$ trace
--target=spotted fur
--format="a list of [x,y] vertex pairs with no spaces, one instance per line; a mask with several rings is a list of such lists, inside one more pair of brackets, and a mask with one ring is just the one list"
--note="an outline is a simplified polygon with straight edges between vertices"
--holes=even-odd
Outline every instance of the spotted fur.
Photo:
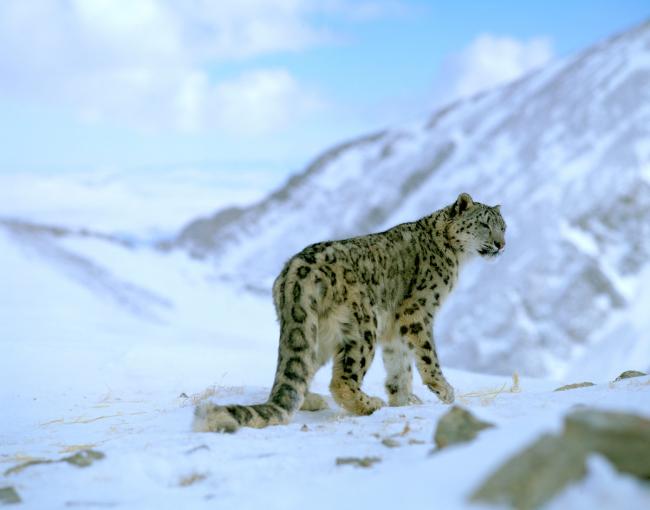
[[279,353],[275,380],[267,403],[249,406],[204,404],[196,408],[194,427],[196,431],[235,431],[239,426],[258,427],[287,423],[296,409],[315,410],[327,407],[323,397],[309,392],[309,385],[316,371],[333,358],[333,372],[330,389],[335,401],[346,410],[359,415],[369,415],[385,404],[381,399],[367,395],[361,389],[364,376],[372,363],[378,343],[383,347],[382,355],[387,374],[385,385],[390,406],[399,406],[420,402],[412,392],[412,359],[425,385],[445,403],[454,402],[454,391],[443,375],[434,344],[433,325],[436,314],[457,280],[460,266],[472,256],[494,257],[504,250],[506,226],[499,209],[475,202],[464,192],[453,204],[417,221],[399,225],[385,232],[345,240],[319,243],[309,246],[289,260],[274,283],[273,295],[280,326]]

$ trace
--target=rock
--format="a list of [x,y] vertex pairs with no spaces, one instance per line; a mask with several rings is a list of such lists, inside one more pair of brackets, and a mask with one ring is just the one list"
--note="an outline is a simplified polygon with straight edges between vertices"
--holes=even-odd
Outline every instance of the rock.
[[563,391],[570,390],[578,388],[593,386],[594,386],[594,383],[590,382],[582,382],[580,383],[576,383],[565,385],[555,389],[555,390],[552,391]]
[[634,370],[628,370],[623,372],[612,382],[617,382],[624,379],[638,377],[649,375],[645,373],[640,371]]
[[455,406],[439,419],[434,436],[435,445],[440,449],[452,444],[466,442],[473,440],[481,430],[495,426],[492,423],[481,421],[468,411],[456,406]]
[[596,409],[585,408],[574,411],[565,417],[563,433],[558,436],[544,435],[523,451],[509,459],[491,475],[471,496],[472,501],[506,504],[518,509],[535,508],[547,501],[568,484],[585,476],[587,456],[594,453],[602,454],[618,471],[632,474],[642,479],[650,479],[650,420],[633,414],[600,411]]
[[581,479],[586,471],[585,462],[586,454],[581,445],[568,440],[562,436],[543,435],[525,450],[511,458],[491,475],[483,483],[470,497],[472,501],[507,505],[522,510],[537,508],[548,500],[570,483]]
[[381,458],[377,457],[338,457],[336,460],[336,465],[354,465],[354,466],[367,468],[371,466],[376,463],[381,462]]
[[74,465],[78,467],[86,467],[90,465],[97,460],[105,459],[105,454],[99,451],[88,449],[77,452],[73,455],[60,459],[61,462],[66,462],[70,464]]
[[382,445],[383,445],[389,448],[391,448],[400,447],[401,445],[397,440],[390,438],[385,438],[381,441]]
[[565,417],[564,436],[571,441],[581,443],[587,451],[601,453],[620,471],[632,474],[638,477],[650,479],[650,420],[633,414],[624,413],[608,412],[588,408],[575,411]]
[[0,488],[0,505],[17,504],[21,502],[21,499],[14,487],[9,486]]

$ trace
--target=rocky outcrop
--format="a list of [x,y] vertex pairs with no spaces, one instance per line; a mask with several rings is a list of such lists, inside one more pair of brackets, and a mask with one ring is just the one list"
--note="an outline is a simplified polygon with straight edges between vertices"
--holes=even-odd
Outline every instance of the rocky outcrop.
[[592,454],[601,454],[618,470],[646,480],[650,478],[650,420],[633,414],[610,412],[593,409],[579,409],[565,416],[564,427],[561,435],[544,435],[507,461],[485,480],[471,496],[471,500],[497,504],[505,504],[518,509],[534,509],[548,501],[569,484],[583,478],[586,473],[586,458]]

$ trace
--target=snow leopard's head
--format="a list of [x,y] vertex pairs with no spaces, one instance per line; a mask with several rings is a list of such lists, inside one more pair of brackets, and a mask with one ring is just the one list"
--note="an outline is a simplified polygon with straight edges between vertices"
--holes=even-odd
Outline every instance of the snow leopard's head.
[[502,253],[505,248],[505,238],[506,224],[500,212],[500,206],[488,206],[478,202],[474,202],[470,195],[466,193],[461,193],[455,202],[448,209],[449,223],[447,227],[447,234],[452,244],[467,254],[477,253],[483,257],[492,258]]

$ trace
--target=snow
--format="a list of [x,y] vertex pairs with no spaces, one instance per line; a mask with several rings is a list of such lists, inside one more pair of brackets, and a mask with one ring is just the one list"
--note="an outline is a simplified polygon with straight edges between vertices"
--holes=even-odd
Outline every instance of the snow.
[[[623,38],[576,59],[569,58],[516,83],[457,105],[431,125],[419,122],[351,145],[302,181],[252,208],[230,230],[216,260],[196,260],[181,249],[166,251],[156,247],[194,217],[226,206],[255,203],[275,184],[273,178],[254,172],[241,175],[183,171],[49,175],[7,174],[0,176],[0,293],[0,472],[31,459],[58,459],[89,447],[106,455],[84,469],[65,463],[38,464],[1,477],[0,488],[13,485],[27,508],[278,508],[469,508],[468,495],[500,464],[543,433],[559,431],[564,415],[578,405],[650,415],[650,376],[611,382],[622,370],[650,368],[650,273],[647,228],[647,108],[629,111],[629,121],[606,124],[583,99],[587,88],[606,83],[590,100],[598,107],[634,73],[649,68],[643,56],[612,79],[617,60],[647,49]],[[433,453],[433,433],[438,419],[449,409],[415,379],[414,390],[424,404],[400,408],[382,408],[370,417],[355,417],[337,407],[328,393],[330,366],[319,371],[311,389],[327,396],[330,409],[314,413],[298,412],[288,426],[241,430],[233,435],[190,432],[194,405],[205,398],[222,404],[264,402],[276,367],[278,328],[267,288],[285,258],[307,242],[349,235],[352,229],[373,230],[432,211],[466,189],[487,203],[502,202],[509,226],[508,248],[498,265],[470,264],[435,326],[443,367],[461,405],[497,427],[483,431],[475,441]],[[649,487],[614,470],[603,458],[593,456],[587,477],[558,494],[547,509],[650,508]],[[380,355],[364,381],[367,393],[384,397]],[[368,468],[335,464],[339,457],[378,457],[381,461]],[[596,386],[554,393],[559,386],[588,380]],[[544,378],[523,377],[515,386],[512,372],[545,374]],[[629,137],[635,159],[630,164],[624,138],[634,126]],[[399,443],[394,449],[381,443],[387,437]],[[501,371],[503,375],[479,373],[478,368]]]
[[[82,226],[95,231],[136,234],[141,238],[159,237],[176,231],[200,214],[232,205],[247,205],[261,198],[281,182],[282,174],[266,171],[213,171],[197,168],[124,172],[95,170],[81,173],[52,173],[0,172],[0,217],[17,216],[24,220],[70,227]],[[115,208],[120,208],[123,214],[115,215]],[[164,231],[159,230],[164,225]]]
[[[233,435],[190,432],[194,403],[205,397],[220,403],[265,401],[275,369],[278,330],[269,296],[249,294],[213,276],[210,266],[179,253],[160,252],[143,245],[132,249],[109,241],[85,237],[50,238],[42,233],[27,235],[0,228],[0,285],[4,290],[0,311],[2,345],[0,403],[5,411],[0,426],[0,467],[3,471],[28,459],[57,459],[90,447],[106,456],[84,469],[64,463],[35,465],[3,477],[1,485],[15,487],[27,508],[113,507],[124,508],[331,508],[417,506],[430,503],[445,509],[468,508],[467,497],[497,465],[542,433],[559,429],[563,415],[577,404],[646,413],[650,406],[649,376],[611,384],[601,377],[594,387],[559,393],[550,391],[566,381],[523,378],[514,393],[512,378],[447,369],[447,377],[457,390],[457,403],[498,426],[482,433],[474,442],[431,454],[436,420],[449,409],[416,380],[415,391],[424,401],[423,405],[382,409],[370,417],[355,417],[337,407],[327,392],[329,366],[318,373],[312,389],[326,395],[331,409],[314,413],[298,412],[290,424],[261,430],[243,429]],[[616,508],[632,504],[644,505],[650,496],[647,488],[595,459],[590,465],[590,475],[578,486],[567,489],[550,508]],[[366,378],[365,390],[384,397],[379,355]],[[335,465],[338,457],[379,457],[382,461],[368,468]],[[380,442],[389,436],[400,444],[390,449]],[[88,273],[83,261],[91,261],[95,272]],[[590,494],[582,501],[576,494]]]
[[588,460],[588,473],[586,478],[578,483],[568,488],[551,503],[546,506],[546,510],[560,510],[570,508],[616,508],[622,505],[628,510],[643,510],[650,507],[650,492],[638,483],[632,476],[620,475],[605,459],[598,455],[592,455]]

